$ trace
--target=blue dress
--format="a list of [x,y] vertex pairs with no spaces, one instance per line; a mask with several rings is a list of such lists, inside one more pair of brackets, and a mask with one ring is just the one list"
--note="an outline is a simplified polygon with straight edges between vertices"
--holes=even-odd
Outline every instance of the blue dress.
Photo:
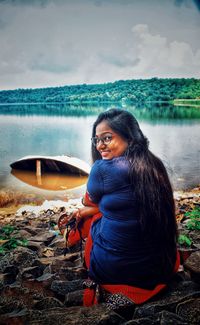
[[145,240],[140,227],[137,204],[134,192],[130,183],[129,174],[129,163],[123,155],[109,160],[98,160],[94,163],[88,180],[87,189],[92,201],[99,204],[99,208],[103,216],[92,225],[91,232],[93,243],[90,258],[90,263],[89,276],[98,283],[111,284],[125,284],[135,286],[142,288],[151,289],[160,283],[165,283],[168,279],[163,274],[160,261],[163,253],[159,246],[159,242],[154,238],[149,240]]

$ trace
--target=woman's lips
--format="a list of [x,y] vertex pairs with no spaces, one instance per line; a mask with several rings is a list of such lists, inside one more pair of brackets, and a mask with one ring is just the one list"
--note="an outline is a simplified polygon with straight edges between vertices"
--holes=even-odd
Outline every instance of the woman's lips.
[[109,151],[102,151],[100,152],[102,156],[102,157],[106,157],[109,153]]

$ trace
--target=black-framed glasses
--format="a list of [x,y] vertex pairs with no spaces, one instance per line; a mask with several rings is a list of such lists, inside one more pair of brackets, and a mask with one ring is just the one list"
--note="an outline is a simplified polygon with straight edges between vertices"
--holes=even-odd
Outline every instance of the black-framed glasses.
[[103,145],[104,144],[107,145],[111,143],[113,137],[112,134],[107,134],[101,137],[92,137],[91,140],[93,145],[96,146],[100,144],[101,141]]

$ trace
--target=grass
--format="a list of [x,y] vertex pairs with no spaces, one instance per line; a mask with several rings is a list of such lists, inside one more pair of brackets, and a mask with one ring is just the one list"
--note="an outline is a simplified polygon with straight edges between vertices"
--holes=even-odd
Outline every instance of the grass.
[[18,247],[19,246],[26,246],[28,242],[26,239],[22,238],[17,238],[15,237],[18,232],[16,228],[10,225],[4,225],[0,230],[0,255],[4,255],[10,251]]
[[42,203],[44,199],[43,197],[40,197],[34,194],[20,192],[8,190],[1,190],[0,193],[0,208],[8,207],[12,205],[13,206],[17,206],[23,204],[42,204]]
[[9,204],[14,204],[14,203],[16,199],[14,193],[15,192],[7,191],[0,191],[0,207],[3,207],[8,205]]
[[181,246],[189,248],[192,246],[192,241],[189,237],[189,236],[182,234],[181,233],[178,237],[178,244]]
[[[198,206],[197,205],[194,209],[185,213],[185,217],[189,218],[189,219],[185,227],[189,230],[198,231],[200,230],[200,207]],[[193,243],[189,235],[181,234],[178,237],[178,244],[181,246],[189,248],[191,247]]]
[[189,218],[189,220],[186,226],[188,228],[186,229],[193,230],[200,230],[200,207],[198,206],[196,207],[191,211],[185,213],[185,216]]

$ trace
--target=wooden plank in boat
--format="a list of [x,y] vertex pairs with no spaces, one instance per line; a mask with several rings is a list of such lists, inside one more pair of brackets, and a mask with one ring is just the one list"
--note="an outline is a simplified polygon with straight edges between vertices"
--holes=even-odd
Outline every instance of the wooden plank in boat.
[[49,173],[54,172],[59,173],[72,174],[87,175],[90,173],[90,169],[91,169],[90,165],[84,161],[80,159],[75,157],[66,156],[62,155],[64,156],[26,156],[20,159],[15,162],[11,163],[11,168],[15,169],[24,170],[35,171],[36,173],[37,165],[37,161],[41,161],[40,162],[41,173],[45,172]]

